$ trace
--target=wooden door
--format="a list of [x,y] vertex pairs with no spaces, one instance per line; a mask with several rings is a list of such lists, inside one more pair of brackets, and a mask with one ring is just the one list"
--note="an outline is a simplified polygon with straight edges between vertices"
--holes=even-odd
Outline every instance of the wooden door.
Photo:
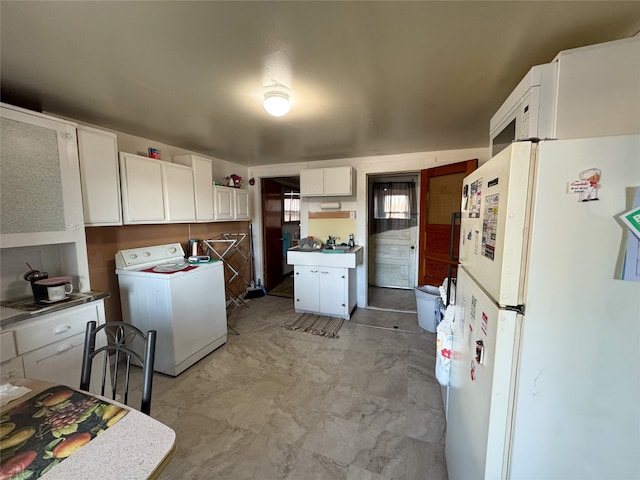
[[282,235],[283,213],[283,188],[281,184],[266,178],[261,179],[262,201],[263,235],[264,269],[264,287],[268,291],[274,288],[283,281],[282,258]]
[[[448,274],[449,265],[458,265],[457,261],[450,260],[451,214],[460,211],[463,179],[477,168],[477,159],[466,161],[425,170],[421,170],[420,213],[419,253],[419,261],[418,284],[440,286]],[[454,256],[458,257],[459,233],[459,223],[454,229]]]

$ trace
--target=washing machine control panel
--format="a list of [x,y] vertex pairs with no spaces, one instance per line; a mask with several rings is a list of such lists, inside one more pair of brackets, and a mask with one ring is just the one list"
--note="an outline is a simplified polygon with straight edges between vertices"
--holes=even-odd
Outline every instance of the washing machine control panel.
[[125,270],[140,269],[161,264],[184,261],[184,251],[180,243],[169,244],[121,250],[117,252],[115,258],[116,268]]

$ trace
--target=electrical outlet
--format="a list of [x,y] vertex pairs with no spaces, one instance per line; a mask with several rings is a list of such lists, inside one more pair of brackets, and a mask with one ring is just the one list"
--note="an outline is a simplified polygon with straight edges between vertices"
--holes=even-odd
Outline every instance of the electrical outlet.
[[349,218],[353,220],[354,218],[355,220],[355,213],[357,212],[353,211],[350,211],[349,214]]

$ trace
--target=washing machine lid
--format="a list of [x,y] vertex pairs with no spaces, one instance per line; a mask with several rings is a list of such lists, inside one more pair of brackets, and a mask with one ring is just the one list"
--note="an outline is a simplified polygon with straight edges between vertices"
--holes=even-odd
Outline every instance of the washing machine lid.
[[[115,258],[116,269],[121,270],[141,270],[162,265],[175,265],[170,268],[177,268],[177,266],[185,263],[184,256],[184,251],[180,243],[173,243],[168,244],[120,250],[116,253]],[[172,271],[179,271],[179,268]]]

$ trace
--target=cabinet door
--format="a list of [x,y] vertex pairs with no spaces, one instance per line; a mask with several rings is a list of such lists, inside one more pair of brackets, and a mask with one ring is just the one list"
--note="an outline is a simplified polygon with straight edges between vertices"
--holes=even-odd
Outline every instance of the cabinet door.
[[320,312],[325,315],[329,315],[342,316],[346,315],[348,310],[346,298],[346,290],[347,292],[345,269],[341,268],[327,267],[319,267],[319,294]]
[[0,191],[2,210],[0,221],[1,244],[3,248],[31,245],[85,242],[79,167],[75,124],[25,110],[3,106],[0,110],[0,145],[0,171]]
[[295,302],[294,304],[295,310],[318,312],[320,311],[319,284],[320,277],[319,272],[319,267],[313,266],[295,265],[294,292]]
[[235,220],[250,220],[249,209],[249,192],[246,190],[234,189],[235,205]]
[[179,164],[191,167],[193,172],[195,195],[196,222],[209,222],[214,220],[214,206],[212,183],[212,163],[210,159],[193,155],[178,155],[172,157],[173,162]]
[[320,196],[324,194],[324,169],[318,168],[320,169],[308,169],[300,171],[300,192],[301,196]]
[[208,222],[214,220],[212,183],[212,165],[210,160],[197,157],[194,157],[193,163],[196,206],[196,218],[198,222]]
[[162,162],[164,185],[164,194],[166,210],[166,220],[170,222],[190,222],[195,221],[195,201],[193,172],[191,168],[167,162]]
[[117,144],[117,139],[115,134],[86,127],[79,127],[77,129],[77,134],[83,204],[85,226],[99,226],[122,225],[122,215]]
[[333,167],[333,168],[324,168],[324,195],[352,195],[352,184],[353,186],[352,176],[353,172],[351,167]]
[[234,219],[234,204],[233,189],[228,187],[213,186],[214,198],[214,219],[217,221],[228,221]]
[[123,223],[127,224],[144,223],[165,223],[165,213],[162,172],[162,163],[157,160],[121,152],[120,157],[122,195],[123,203]]

